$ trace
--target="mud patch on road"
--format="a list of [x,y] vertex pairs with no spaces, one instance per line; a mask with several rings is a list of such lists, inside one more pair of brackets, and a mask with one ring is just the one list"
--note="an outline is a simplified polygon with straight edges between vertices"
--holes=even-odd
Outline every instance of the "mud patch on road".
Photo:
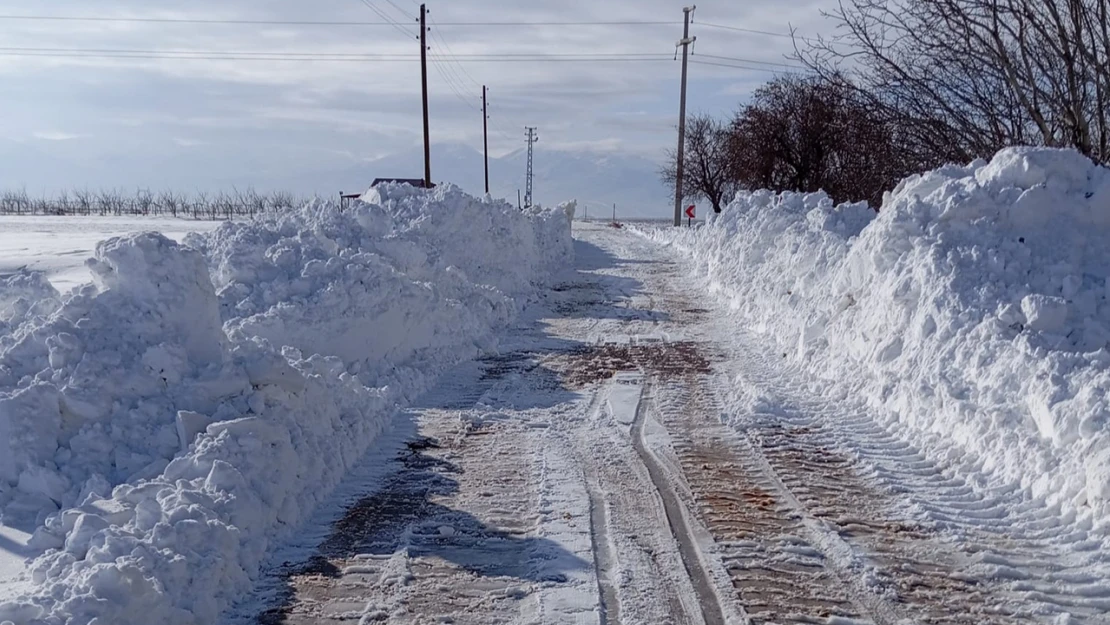
[[803,519],[737,442],[728,427],[715,417],[721,412],[714,395],[704,392],[705,380],[678,380],[660,389],[659,414],[671,436],[674,450],[691,495],[693,511],[717,543],[721,560],[736,597],[753,623],[813,623],[836,619],[857,623],[872,623],[866,608],[855,603],[844,591],[844,584],[817,545],[808,539]]
[[653,341],[641,341],[627,344],[608,343],[584,347],[556,360],[554,364],[571,387],[580,388],[608,380],[618,373],[638,371],[652,374],[661,379],[708,373],[713,369],[711,363],[714,356],[704,345],[690,341],[673,342]]
[[409,442],[406,450],[397,457],[399,469],[378,492],[355,502],[334,525],[331,534],[320,546],[317,554],[300,564],[287,563],[282,574],[286,584],[280,597],[280,604],[261,613],[256,620],[259,625],[288,625],[310,622],[331,622],[304,607],[339,599],[358,604],[358,596],[342,597],[352,589],[332,581],[342,576],[344,570],[357,563],[357,556],[362,553],[382,554],[397,549],[409,527],[439,511],[432,501],[435,496],[449,494],[455,489],[457,483],[448,476],[459,471],[455,465],[424,453],[440,448],[439,443],[431,438],[422,437]]

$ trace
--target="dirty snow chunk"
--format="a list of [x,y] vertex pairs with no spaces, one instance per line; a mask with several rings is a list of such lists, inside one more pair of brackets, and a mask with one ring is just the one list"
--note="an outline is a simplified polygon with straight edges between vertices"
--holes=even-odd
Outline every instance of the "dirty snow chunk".
[[185,247],[156,234],[129,235],[101,243],[90,266],[95,280],[54,305],[55,293],[25,276],[20,284],[44,297],[40,307],[23,296],[11,331],[0,331],[0,521],[37,525],[31,544],[47,551],[30,565],[35,590],[0,607],[0,620],[29,625],[84,623],[196,625],[215,622],[229,602],[248,593],[271,544],[296,528],[380,434],[395,408],[421,392],[449,365],[496,347],[495,336],[573,255],[567,209],[520,211],[505,203],[473,198],[448,184],[429,192],[388,184],[373,192],[379,203],[358,203],[348,211],[323,202],[190,237]]
[[856,204],[835,208],[824,194],[742,192],[710,225],[693,231],[657,230],[646,234],[693,256],[739,322],[771,337],[788,353],[827,380],[830,391],[861,393],[882,414],[900,422],[905,435],[923,448],[965,458],[970,470],[984,469],[1020,485],[1051,503],[1110,520],[1110,333],[1110,172],[1071,150],[1012,148],[1000,151],[992,160],[942,168],[907,178],[886,196],[880,211],[865,218]]

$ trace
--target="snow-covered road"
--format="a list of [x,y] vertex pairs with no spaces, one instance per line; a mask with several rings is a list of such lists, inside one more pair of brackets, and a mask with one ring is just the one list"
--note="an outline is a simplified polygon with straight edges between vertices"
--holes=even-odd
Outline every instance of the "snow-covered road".
[[297,541],[273,553],[268,575],[225,619],[225,623],[599,623],[605,625],[680,623],[1070,624],[1110,622],[1110,539],[1103,530],[1031,500],[1021,490],[982,480],[929,457],[878,424],[850,397],[825,397],[817,383],[745,329],[729,324],[685,262],[633,233],[576,223],[576,269],[502,341],[501,354],[458,367],[416,405],[396,417],[391,431],[318,512]]

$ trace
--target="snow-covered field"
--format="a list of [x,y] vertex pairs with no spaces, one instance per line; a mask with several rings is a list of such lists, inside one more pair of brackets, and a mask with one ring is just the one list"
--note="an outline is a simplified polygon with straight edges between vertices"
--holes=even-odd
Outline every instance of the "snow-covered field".
[[22,268],[44,272],[57,289],[63,292],[73,287],[90,281],[91,277],[83,263],[92,256],[97,242],[111,237],[139,231],[156,231],[173,240],[180,241],[190,232],[206,232],[216,229],[222,222],[185,219],[132,217],[24,216],[0,215],[0,276],[11,274]]
[[[1110,172],[1072,151],[1017,147],[966,167],[950,166],[904,180],[876,213],[863,204],[834,206],[824,194],[741,193],[718,218],[702,229],[642,229],[647,236],[691,254],[739,323],[771,338],[784,353],[824,379],[822,392],[829,397],[864,397],[878,417],[933,456],[963,465],[965,473],[978,483],[1019,484],[1031,498],[1099,523],[1110,519],[1110,245]],[[765,399],[752,395],[753,410]]]
[[[43,554],[19,572],[21,585],[0,578],[6,590],[23,593],[0,607],[0,622],[197,623],[211,623],[230,600],[247,592],[270,546],[302,522],[381,432],[390,414],[425,389],[445,367],[496,348],[495,335],[572,255],[569,226],[574,206],[520,212],[507,204],[470,197],[450,185],[428,192],[395,185],[372,191],[348,211],[325,203],[185,237],[185,246],[160,233],[130,234],[96,244],[91,283],[64,296],[40,273],[15,272],[0,282],[0,524],[32,535],[29,550]],[[0,576],[13,574],[25,535],[7,528],[0,535]],[[65,266],[37,260],[63,286],[81,282]],[[59,236],[57,249],[74,251],[89,241]],[[30,263],[9,250],[5,259],[14,269]]]

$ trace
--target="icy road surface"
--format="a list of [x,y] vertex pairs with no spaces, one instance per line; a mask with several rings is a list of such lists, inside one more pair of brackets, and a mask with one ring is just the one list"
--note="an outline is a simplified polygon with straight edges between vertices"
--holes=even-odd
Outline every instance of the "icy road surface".
[[[400,623],[598,623],[602,624],[723,623],[941,624],[1106,623],[1110,605],[1110,542],[1105,533],[1030,501],[1017,489],[992,486],[929,459],[846,400],[823,398],[817,385],[741,327],[728,324],[682,262],[630,233],[577,224],[577,266],[539,312],[505,338],[500,355],[457,368],[415,407],[397,416],[392,441],[383,443],[351,474],[299,541],[275,552],[269,573],[224,622],[277,624]],[[757,411],[733,409],[761,396]]]

